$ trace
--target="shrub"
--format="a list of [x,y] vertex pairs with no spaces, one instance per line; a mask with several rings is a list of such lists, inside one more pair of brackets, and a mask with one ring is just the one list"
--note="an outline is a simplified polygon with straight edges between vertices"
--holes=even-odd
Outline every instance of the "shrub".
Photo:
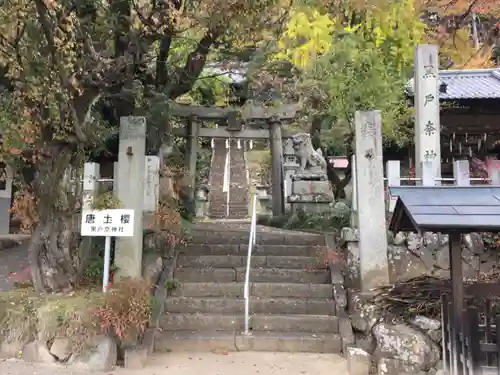
[[153,304],[153,300],[150,293],[151,287],[148,283],[141,279],[124,279],[114,285],[113,289],[108,292],[105,296],[103,304],[95,309],[93,313],[97,320],[102,333],[110,334],[114,334],[121,339],[136,339],[144,333],[151,316],[151,312]]
[[111,290],[105,294],[95,291],[80,291],[67,295],[55,295],[41,296],[36,294],[33,289],[21,289],[0,293],[0,341],[23,344],[37,338],[45,343],[58,337],[67,337],[70,341],[70,349],[72,353],[79,353],[91,345],[95,336],[103,333],[122,339],[137,340],[144,331],[150,319],[152,306],[151,288],[147,282],[141,279],[125,279],[115,284]]
[[[104,271],[104,258],[100,256],[95,256],[90,259],[82,277],[81,284],[86,285],[99,285],[102,283]],[[114,275],[118,268],[112,263],[110,265],[110,270],[109,281],[113,283]]]

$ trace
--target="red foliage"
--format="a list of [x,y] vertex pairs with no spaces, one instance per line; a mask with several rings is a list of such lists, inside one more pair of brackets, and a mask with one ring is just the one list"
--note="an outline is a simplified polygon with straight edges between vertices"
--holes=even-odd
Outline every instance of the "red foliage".
[[136,339],[138,335],[142,335],[149,322],[150,318],[152,303],[152,298],[150,294],[151,287],[148,283],[141,279],[126,279],[114,284],[113,288],[105,295],[105,301],[103,305],[95,309],[94,314],[103,333],[114,333],[120,338],[132,338]]

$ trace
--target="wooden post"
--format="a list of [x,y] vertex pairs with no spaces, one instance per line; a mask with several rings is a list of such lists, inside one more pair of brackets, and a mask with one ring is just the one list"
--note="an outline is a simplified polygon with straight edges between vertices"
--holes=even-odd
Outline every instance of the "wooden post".
[[467,160],[455,160],[453,164],[453,173],[455,181],[455,185],[458,186],[470,186],[470,174],[469,161]]
[[[440,181],[435,179],[441,177],[440,123],[439,84],[439,72],[438,45],[423,44],[418,46],[415,50],[414,69],[414,91],[415,123],[415,159],[416,177],[423,178],[424,174],[430,177],[426,181],[434,180],[431,186],[440,185]],[[424,173],[423,169],[430,169]]]
[[4,175],[1,177],[4,178],[4,187],[0,191],[0,216],[1,214],[0,223],[0,234],[9,234],[10,230],[10,214],[12,194],[12,190],[13,174],[11,166],[6,165],[4,168]]
[[94,198],[98,191],[98,180],[100,177],[100,164],[88,162],[84,164],[83,188],[82,209],[85,210],[91,210],[92,203]]
[[146,121],[144,117],[130,117],[121,117],[120,122],[119,149],[117,175],[114,177],[116,185],[116,194],[123,206],[123,208],[134,209],[134,233],[133,237],[118,237],[116,240],[115,263],[118,269],[117,275],[119,278],[126,277],[140,277],[142,272],[143,228],[143,212],[144,190]]
[[272,162],[271,174],[272,178],[272,206],[273,216],[280,216],[284,214],[283,180],[283,163],[281,127],[281,121],[271,120],[270,125],[271,154]]
[[386,162],[387,189],[388,193],[387,196],[387,200],[388,212],[394,212],[395,205],[397,201],[397,196],[394,197],[389,194],[389,188],[396,186],[396,187],[401,185],[401,175],[400,177],[401,172],[400,161],[398,160],[391,160]]
[[356,156],[352,154],[351,162],[350,160],[352,173],[351,175],[352,193],[352,199],[351,197],[352,205],[352,210],[350,223],[353,228],[359,228],[358,219],[358,196],[357,175],[357,171]]
[[147,156],[145,162],[145,173],[144,178],[145,182],[144,195],[144,205],[143,207],[145,212],[156,212],[158,205],[159,200],[160,174],[160,158],[157,156]]
[[387,251],[387,237],[384,192],[381,122],[380,111],[359,112],[355,113],[355,133],[356,145],[355,149],[356,159],[356,167],[359,233],[360,277],[362,291],[368,291],[378,286],[389,284],[389,277]]
[[462,331],[462,317],[464,305],[464,297],[463,276],[461,251],[461,235],[457,232],[453,232],[449,234],[449,250],[450,268],[451,290],[451,330],[450,340],[451,348],[451,353],[450,374],[454,374],[459,375],[463,374],[463,369],[461,357],[462,347],[462,339],[460,338]]
[[195,190],[196,180],[196,167],[198,148],[199,124],[194,117],[189,117],[187,121],[187,127],[188,135],[186,139],[186,146],[185,150],[186,164],[188,167],[188,180],[191,187]]

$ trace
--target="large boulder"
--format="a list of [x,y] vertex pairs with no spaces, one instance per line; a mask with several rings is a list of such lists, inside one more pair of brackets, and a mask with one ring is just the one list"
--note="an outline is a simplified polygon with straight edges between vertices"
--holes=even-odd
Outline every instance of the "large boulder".
[[110,337],[103,335],[98,335],[93,340],[93,348],[91,348],[90,352],[83,353],[78,356],[70,358],[69,363],[86,369],[92,371],[111,371],[116,364],[118,355],[116,342]]
[[410,323],[414,326],[418,328],[428,336],[433,341],[438,344],[440,344],[442,340],[441,320],[438,320],[429,318],[421,315],[417,315]]
[[381,357],[394,359],[417,366],[421,371],[428,371],[437,364],[440,359],[440,350],[439,346],[423,333],[416,329],[404,324],[397,324],[393,325],[385,323],[379,323],[373,327],[373,334],[377,342],[377,354]]

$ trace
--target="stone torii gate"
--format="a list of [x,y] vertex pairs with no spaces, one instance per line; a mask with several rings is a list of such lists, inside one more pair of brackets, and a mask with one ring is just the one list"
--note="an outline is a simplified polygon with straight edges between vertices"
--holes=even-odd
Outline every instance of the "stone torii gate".
[[[283,139],[291,138],[293,134],[282,129],[282,122],[293,120],[300,108],[298,104],[285,105],[268,108],[252,104],[241,107],[210,107],[174,104],[170,109],[170,115],[186,119],[186,127],[173,129],[173,135],[187,138],[186,146],[186,158],[191,186],[195,186],[196,172],[196,164],[198,148],[198,137],[250,140],[270,140],[272,164],[271,170],[272,184],[272,207],[273,215],[278,216],[283,214],[285,205],[283,191]],[[203,121],[212,121],[220,125],[216,128],[203,127]]]

